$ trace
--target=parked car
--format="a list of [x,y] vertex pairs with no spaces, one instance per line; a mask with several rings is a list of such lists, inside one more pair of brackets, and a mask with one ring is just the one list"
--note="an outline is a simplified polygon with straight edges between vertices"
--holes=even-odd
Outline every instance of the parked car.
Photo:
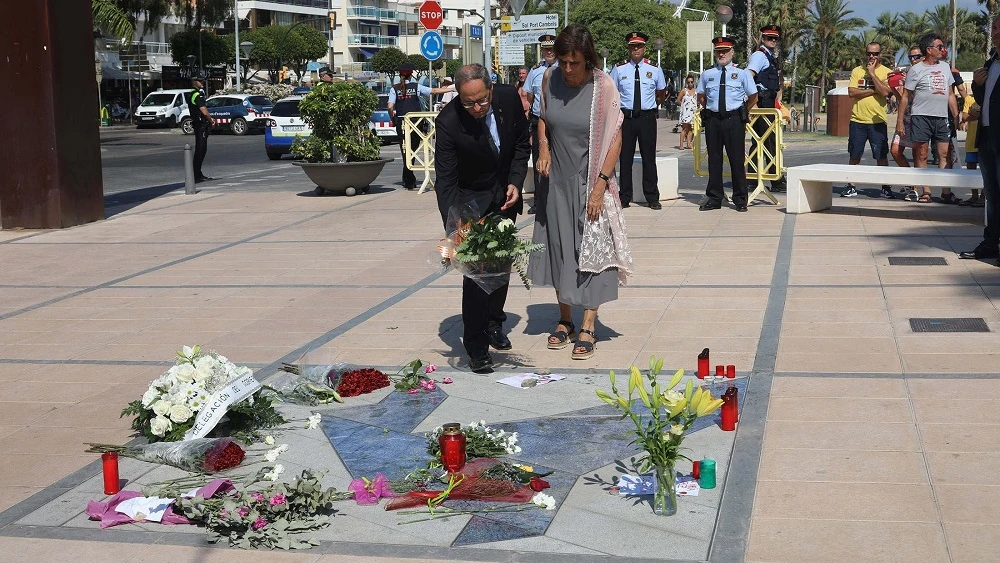
[[189,116],[188,101],[192,89],[173,89],[171,90],[158,90],[148,94],[135,110],[135,117],[137,128],[149,126],[157,126],[176,127],[185,117]]
[[370,120],[371,127],[373,131],[380,139],[383,145],[388,144],[398,143],[399,140],[395,125],[387,108],[388,95],[379,95],[379,103],[378,108],[373,114]]
[[[266,128],[267,120],[274,105],[270,99],[264,96],[244,94],[219,94],[206,99],[206,107],[209,113],[215,121],[214,130],[227,129],[236,135],[243,135],[252,130],[262,131]],[[182,120],[181,126],[185,134],[193,134],[193,124],[189,118],[186,122]]]
[[312,131],[308,124],[299,115],[299,103],[304,96],[289,96],[278,101],[271,110],[264,133],[264,144],[267,157],[271,160],[279,160],[281,156],[290,152],[290,148],[296,137],[308,138]]

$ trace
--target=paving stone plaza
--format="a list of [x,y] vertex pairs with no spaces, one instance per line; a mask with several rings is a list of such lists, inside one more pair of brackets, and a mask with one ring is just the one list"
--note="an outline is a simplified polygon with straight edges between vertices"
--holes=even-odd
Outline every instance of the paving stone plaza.
[[[681,182],[680,196],[658,213],[637,205],[625,211],[636,270],[616,300],[599,310],[597,354],[589,361],[571,361],[570,351],[545,348],[559,315],[551,289],[511,286],[507,307],[511,352],[493,352],[497,374],[471,374],[461,343],[461,278],[435,269],[432,256],[442,227],[434,196],[389,187],[400,169],[389,167],[368,195],[316,198],[292,166],[262,183],[206,188],[195,196],[176,192],[109,210],[109,220],[61,231],[0,231],[0,253],[4,266],[0,304],[0,544],[8,561],[436,561],[886,561],[963,562],[1000,560],[999,489],[994,480],[1000,447],[1000,384],[995,376],[1000,268],[986,261],[958,260],[956,252],[973,248],[981,239],[982,210],[863,198],[840,199],[826,212],[792,216],[773,204],[753,205],[748,213],[697,211],[703,180]],[[202,528],[144,523],[101,529],[83,513],[88,501],[104,499],[99,456],[84,453],[86,442],[127,443],[130,421],[118,417],[125,403],[139,397],[185,344],[200,344],[254,369],[262,380],[304,355],[394,372],[418,357],[455,382],[413,397],[387,388],[330,407],[281,407],[290,418],[322,412],[322,430],[287,429],[287,469],[326,468],[325,483],[344,491],[352,478],[378,471],[397,477],[424,460],[424,433],[445,422],[481,421],[520,434],[523,450],[514,459],[549,471],[557,510],[461,517],[408,524],[396,513],[343,501],[317,547],[305,552],[249,552],[208,544]],[[742,404],[737,432],[723,432],[714,414],[692,429],[684,443],[691,457],[718,460],[718,486],[681,499],[675,517],[654,516],[649,501],[609,494],[610,484],[640,451],[629,445],[628,427],[594,392],[611,387],[607,375],[661,356],[666,370],[695,370],[697,354],[709,346],[713,364],[736,364]],[[981,318],[988,332],[915,332],[911,319]],[[176,470],[124,459],[119,470],[128,487],[172,477]],[[544,368],[567,379],[528,390],[499,385],[496,379]],[[532,215],[523,215],[518,224],[530,233]],[[912,258],[941,258],[936,266]]]

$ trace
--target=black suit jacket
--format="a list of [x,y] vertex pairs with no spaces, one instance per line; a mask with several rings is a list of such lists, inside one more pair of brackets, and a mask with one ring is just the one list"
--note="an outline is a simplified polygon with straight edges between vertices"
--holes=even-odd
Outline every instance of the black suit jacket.
[[[499,211],[506,199],[507,185],[517,186],[520,195],[527,172],[527,163],[531,152],[528,122],[516,90],[510,85],[494,85],[492,107],[500,140],[499,156],[488,145],[493,142],[488,128],[462,107],[460,98],[456,97],[442,109],[436,119],[435,169],[436,173],[435,188],[442,219],[446,226],[449,209],[454,205],[475,201],[483,216]],[[521,199],[510,209],[503,212],[510,217],[522,212],[523,207]]]
[[[994,86],[990,100],[985,100],[986,81],[980,85],[972,83],[972,94],[976,102],[981,108],[985,108],[988,102],[991,118],[995,121],[1000,114],[1000,84]],[[988,133],[993,141],[992,146],[1000,146],[996,141],[1000,141],[1000,128],[995,123],[989,129]],[[983,112],[981,109],[978,121],[977,148],[983,131]],[[998,61],[993,55],[985,62],[984,66],[988,71],[992,64]],[[992,55],[995,51],[991,51]]]

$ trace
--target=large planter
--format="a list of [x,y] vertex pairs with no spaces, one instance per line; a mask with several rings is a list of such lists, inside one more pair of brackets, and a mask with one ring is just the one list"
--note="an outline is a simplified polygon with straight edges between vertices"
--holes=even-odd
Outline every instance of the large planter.
[[311,163],[300,161],[293,162],[293,164],[302,168],[311,181],[317,185],[316,191],[317,195],[331,194],[352,196],[358,193],[366,193],[371,183],[376,179],[383,169],[386,163],[393,161],[393,158],[384,158],[379,160],[359,162],[333,163]]

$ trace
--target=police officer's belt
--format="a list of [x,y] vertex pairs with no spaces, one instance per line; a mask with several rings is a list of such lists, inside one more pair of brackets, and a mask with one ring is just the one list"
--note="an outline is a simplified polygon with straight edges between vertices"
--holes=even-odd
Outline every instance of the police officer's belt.
[[631,110],[626,109],[622,109],[625,118],[628,119],[636,118],[642,116],[651,114],[655,112],[655,109],[642,110],[639,112],[635,112]]
[[720,112],[708,110],[704,110],[703,115],[713,118],[722,119],[733,116],[736,116],[740,114],[740,109],[730,111]]

